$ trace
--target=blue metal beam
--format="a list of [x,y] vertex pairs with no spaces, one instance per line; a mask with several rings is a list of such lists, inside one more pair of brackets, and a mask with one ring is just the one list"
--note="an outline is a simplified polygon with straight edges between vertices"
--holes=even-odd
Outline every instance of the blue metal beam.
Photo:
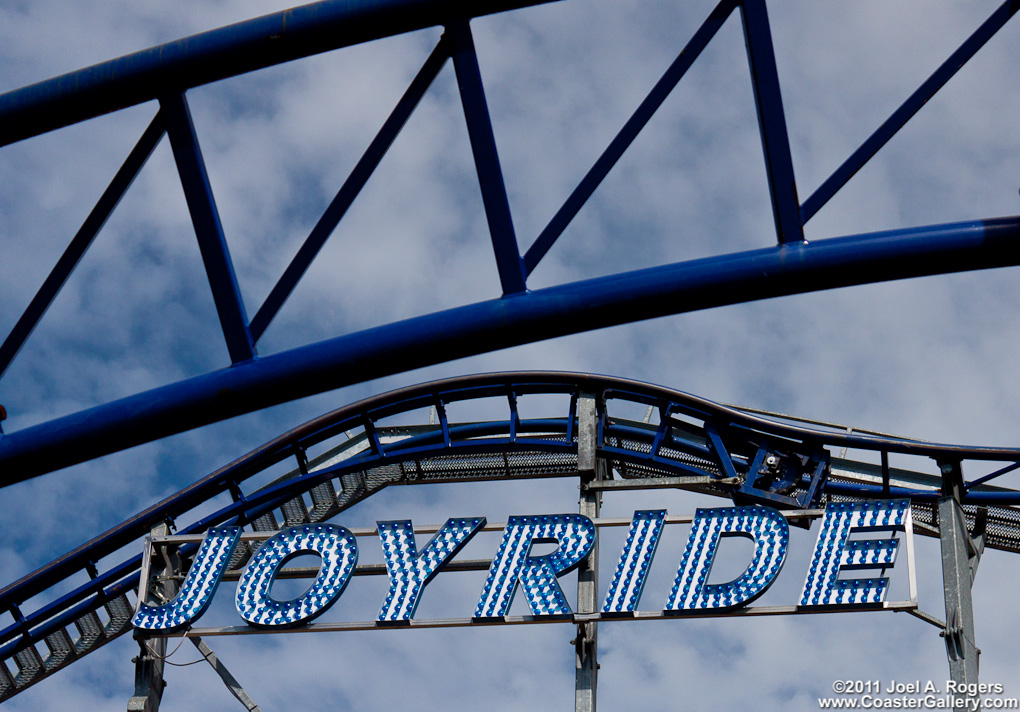
[[160,100],[173,153],[175,158],[219,318],[231,360],[234,364],[255,358],[254,344],[217,209],[187,103],[183,94],[174,94]]
[[17,431],[0,437],[0,485],[12,484],[41,474],[196,427],[324,391],[467,356],[618,324],[767,298],[898,279],[1020,264],[1020,216],[796,243],[656,267],[552,287],[509,298],[486,301],[384,325],[242,363]]
[[744,0],[741,4],[745,39],[771,198],[777,236],[780,244],[803,241],[804,237],[790,148],[765,0]]
[[323,0],[177,40],[0,95],[0,146],[201,85],[330,50],[439,25],[454,17],[476,17],[546,3],[553,0]]
[[257,342],[353,202],[372,174],[441,69],[449,56],[449,47],[446,39],[441,39],[413,80],[388,118],[301,247],[298,252],[251,321],[252,341]]
[[161,139],[165,131],[161,114],[157,113],[83,223],[31,302],[0,347],[0,378],[4,374],[11,363],[79,262]]
[[725,477],[736,478],[738,475],[734,467],[729,450],[725,447],[717,428],[713,425],[706,422],[705,427],[705,431],[711,444],[711,449],[714,453],[722,471]]
[[669,95],[683,76],[728,18],[739,0],[721,0],[708,17],[604,151],[524,255],[524,264],[526,276],[531,273],[615,165],[626,150]]
[[1016,462],[1001,469],[972,481],[966,483],[965,489],[969,492],[973,488],[1020,468],[1020,462]]
[[804,224],[809,220],[864,166],[940,88],[946,84],[955,74],[1020,8],[1018,0],[1007,0],[892,114],[801,206],[801,217]]
[[526,291],[524,268],[516,238],[481,77],[469,24],[466,19],[446,25],[452,46],[452,55],[483,200],[484,206],[503,294],[512,296]]

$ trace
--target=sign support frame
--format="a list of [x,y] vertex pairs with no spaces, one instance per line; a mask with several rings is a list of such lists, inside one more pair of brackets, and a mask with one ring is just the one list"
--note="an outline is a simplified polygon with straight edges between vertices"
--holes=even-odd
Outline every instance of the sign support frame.
[[[135,660],[135,690],[127,705],[127,712],[159,712],[162,695],[166,685],[163,675],[167,657],[167,638],[138,637],[139,653]],[[144,546],[146,554],[143,558],[140,576],[139,596],[143,599],[152,594],[169,601],[176,595],[178,587],[178,577],[181,573],[182,563],[179,555],[161,546],[162,562],[160,568],[154,571],[152,564],[157,552],[152,539],[169,535],[171,531],[166,523],[160,523],[152,528]]]
[[[167,684],[163,674],[169,656],[167,650],[169,640],[166,636],[138,635],[135,631],[140,650],[138,657],[134,658],[135,668],[135,691],[127,705],[127,712],[159,712],[162,696]],[[170,535],[169,525],[164,522],[153,527],[145,541],[143,558],[140,576],[139,596],[144,599],[153,595],[168,601],[177,594],[183,573],[183,562],[176,550],[158,546],[161,560],[157,573],[153,574],[152,560],[158,555],[156,541],[165,541]],[[191,631],[190,626],[184,634],[219,676],[233,696],[250,712],[262,712],[258,706],[199,635],[188,636]],[[149,586],[150,581],[155,585]]]
[[[979,508],[973,535],[968,531],[965,514],[961,503],[964,487],[961,461],[941,461],[939,465],[943,476],[943,495],[938,502],[938,511],[946,616],[945,628],[942,634],[945,641],[951,680],[959,686],[979,683],[979,665],[980,649],[976,646],[972,591],[973,584],[985,542],[985,511]],[[957,695],[960,700],[979,697],[976,693]],[[954,710],[961,712],[967,708],[958,704]]]
[[[604,481],[607,467],[605,460],[596,456],[599,443],[598,406],[594,392],[581,392],[578,398],[578,472],[580,483],[579,513],[593,520],[599,518],[602,492],[591,487],[591,483]],[[575,712],[597,712],[597,680],[599,666],[597,660],[597,621],[578,622],[576,636],[573,642],[575,647]],[[597,614],[599,543],[597,538],[592,550],[578,568],[577,614]]]

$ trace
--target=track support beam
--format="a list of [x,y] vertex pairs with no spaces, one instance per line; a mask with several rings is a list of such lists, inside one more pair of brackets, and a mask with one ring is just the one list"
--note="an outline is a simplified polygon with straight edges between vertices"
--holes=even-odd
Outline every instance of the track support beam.
[[255,357],[254,345],[246,313],[204,160],[197,138],[189,107],[183,93],[166,95],[160,99],[161,112],[165,118],[167,132],[178,170],[217,311],[232,364],[249,361]]
[[[979,510],[973,537],[968,531],[965,514],[960,501],[963,491],[962,467],[959,461],[940,462],[943,478],[943,495],[938,505],[946,615],[946,626],[943,634],[950,666],[950,679],[958,685],[978,683],[980,649],[976,647],[972,596],[972,586],[985,541],[983,512]],[[953,694],[960,700],[978,695]],[[969,709],[964,704],[954,708],[959,711]]]
[[742,4],[743,26],[769,186],[777,237],[780,245],[804,240],[804,236],[786,121],[783,109],[779,81],[765,0],[745,0]]
[[[135,691],[127,706],[127,712],[159,712],[162,695],[166,685],[163,675],[167,648],[167,638],[139,638],[140,653],[135,659]],[[175,554],[169,556],[164,548],[159,571],[153,572],[150,562],[159,561],[154,555],[155,551],[143,558],[143,567],[139,581],[139,596],[143,601],[151,593],[162,601],[149,601],[156,604],[172,599],[177,592],[177,581],[182,569],[180,558]],[[170,535],[169,526],[165,523],[155,526],[151,531],[151,538]]]
[[[600,514],[601,492],[589,486],[593,483],[605,479],[605,461],[596,457],[599,430],[598,426],[597,403],[594,393],[581,393],[578,398],[578,470],[580,481],[579,513],[591,519],[596,519]],[[597,622],[579,622],[573,643],[575,647],[575,712],[595,712],[597,699]],[[598,578],[598,542],[596,541],[589,555],[578,567],[577,614],[593,614],[597,612]]]
[[447,24],[447,34],[452,47],[452,57],[463,106],[470,141],[503,294],[508,295],[524,293],[526,289],[524,265],[519,251],[486,99],[474,44],[468,20],[464,19]]

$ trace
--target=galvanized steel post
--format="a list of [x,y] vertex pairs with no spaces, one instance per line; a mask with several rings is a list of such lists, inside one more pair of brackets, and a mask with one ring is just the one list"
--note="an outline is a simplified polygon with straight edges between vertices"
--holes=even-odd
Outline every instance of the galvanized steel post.
[[[579,512],[585,516],[595,520],[600,514],[601,495],[599,491],[590,487],[590,483],[605,479],[605,462],[596,456],[599,435],[597,399],[593,393],[581,392],[578,397],[577,405],[578,423],[578,470],[580,481]],[[575,712],[595,712],[597,696],[597,622],[578,622],[575,644]],[[577,614],[597,614],[598,578],[598,540],[578,569],[578,587]]]
[[[938,507],[946,613],[946,628],[943,633],[950,667],[950,679],[958,685],[978,683],[980,649],[975,645],[974,621],[971,590],[979,559],[984,547],[983,525],[979,520],[976,525],[976,536],[972,538],[967,529],[965,514],[960,501],[964,490],[961,465],[959,461],[940,462],[943,479],[943,496],[939,501]],[[955,710],[967,709],[966,705],[956,705]],[[974,697],[978,695],[954,695],[959,698]]]
[[[127,706],[127,712],[158,712],[166,684],[163,676],[168,639],[139,637],[139,655],[135,659],[135,691]],[[178,586],[177,578],[182,569],[180,558],[175,554],[167,554],[165,548],[161,563],[155,565],[160,568],[158,582],[151,589],[153,595],[165,601],[172,599],[177,592]],[[149,595],[152,566],[156,553],[148,538],[145,544],[148,550],[143,558],[138,594],[140,600],[145,601]],[[168,525],[163,523],[152,528],[150,537],[166,536],[170,533]]]

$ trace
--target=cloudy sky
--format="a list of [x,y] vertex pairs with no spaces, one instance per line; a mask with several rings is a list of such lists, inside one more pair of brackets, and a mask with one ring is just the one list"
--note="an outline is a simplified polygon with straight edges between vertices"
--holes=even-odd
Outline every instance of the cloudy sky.
[[[0,508],[0,584],[8,583],[289,428],[328,410],[395,387],[439,377],[506,369],[580,370],[636,378],[719,400],[931,440],[1017,446],[1020,397],[1014,366],[1020,331],[1015,272],[995,270],[819,293],[666,318],[515,348],[344,388],[153,443],[8,488]],[[228,360],[168,143],[164,140],[0,385],[7,432],[224,366]],[[438,28],[319,56],[193,90],[188,95],[249,315],[255,311],[436,42]],[[519,243],[525,250],[712,8],[712,1],[568,0],[472,22]],[[265,355],[391,321],[499,296],[499,287],[452,67],[447,65],[350,212],[258,346]],[[532,288],[699,257],[769,246],[775,238],[741,27],[734,15],[529,280]],[[937,630],[903,613],[609,624],[602,626],[600,698],[603,708],[811,710],[835,679],[944,680],[948,669]],[[208,641],[264,710],[569,709],[573,693],[572,629],[552,625],[464,631],[245,637]],[[769,8],[797,181],[803,201],[998,5],[990,0],[789,0]],[[1014,19],[805,228],[809,239],[1018,213],[1020,100],[1014,74],[1020,63],[1020,27]],[[0,332],[6,335],[156,110],[144,105],[0,149]],[[160,43],[287,7],[284,1],[6,0],[0,6],[0,92]],[[500,521],[513,514],[575,510],[576,482],[405,489],[381,493],[337,520],[351,527],[404,516],[425,524],[473,514]],[[125,637],[6,703],[13,710],[123,710],[132,691],[134,643]],[[1007,611],[1020,577],[1017,557],[992,551],[983,559],[974,590],[983,682],[1002,682],[1013,695],[1020,620]],[[240,710],[207,665],[170,669],[163,710]],[[468,616],[480,589],[482,574],[448,574],[431,587],[419,615]],[[637,507],[662,506],[677,514],[724,503],[659,492],[607,502],[606,516],[627,516]],[[790,560],[766,603],[791,604],[801,584],[814,534],[795,533]],[[918,541],[921,607],[943,618],[937,541]],[[382,583],[357,580],[337,608],[352,619],[374,618]],[[677,526],[658,555],[659,587],[666,586],[687,530]],[[497,541],[483,537],[473,552],[482,557]],[[665,596],[652,582],[643,607]],[[196,652],[185,645],[173,660],[194,661]],[[362,560],[379,560],[366,539]]]

